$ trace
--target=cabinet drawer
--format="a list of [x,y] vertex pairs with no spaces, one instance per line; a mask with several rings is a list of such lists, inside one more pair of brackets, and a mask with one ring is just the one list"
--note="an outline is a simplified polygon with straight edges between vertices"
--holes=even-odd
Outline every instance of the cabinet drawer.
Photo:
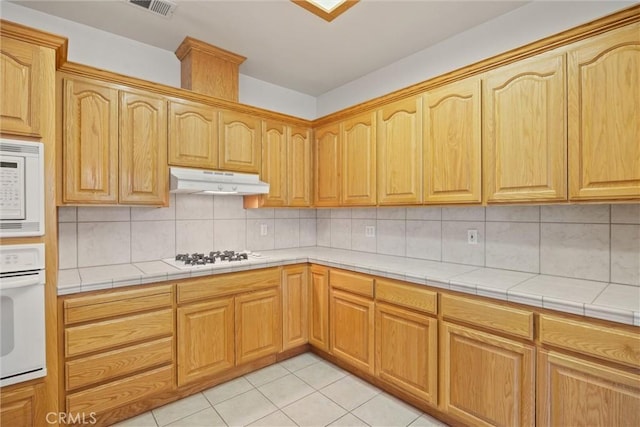
[[372,298],[374,294],[374,279],[360,274],[336,270],[330,270],[330,286],[333,288],[345,290],[357,294]]
[[172,366],[166,366],[160,368],[80,392],[67,395],[66,400],[66,409],[68,413],[88,413],[92,412],[101,413],[125,405],[129,405],[136,401],[172,388],[174,375]]
[[172,285],[164,285],[151,288],[121,291],[81,297],[69,298],[64,301],[64,321],[66,325],[82,322],[129,314],[137,312],[166,307],[171,307],[173,299]]
[[442,295],[441,300],[441,306],[442,312],[445,318],[458,320],[492,330],[501,332],[529,339],[533,339],[533,313],[528,311],[479,301],[447,295]]
[[422,312],[436,314],[437,310],[437,293],[432,291],[400,282],[387,279],[376,279],[375,292],[377,301],[383,301]]
[[278,268],[271,268],[237,273],[233,273],[193,280],[185,283],[178,284],[177,288],[178,304],[194,301],[239,293],[249,292],[277,286],[280,284],[280,272]]
[[640,366],[640,335],[620,330],[547,315],[540,315],[540,339],[542,343],[556,346],[631,366],[636,367]]
[[65,356],[70,357],[86,353],[137,342],[146,339],[173,334],[173,309],[165,309],[165,310],[120,318],[86,325],[72,327],[65,329]]
[[169,337],[155,341],[124,348],[72,361],[66,363],[65,376],[66,389],[71,390],[120,377],[172,361],[173,339]]

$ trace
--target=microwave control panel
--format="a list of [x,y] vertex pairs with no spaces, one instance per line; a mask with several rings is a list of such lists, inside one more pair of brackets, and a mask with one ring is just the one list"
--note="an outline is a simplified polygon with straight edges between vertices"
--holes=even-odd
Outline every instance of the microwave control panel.
[[24,157],[3,156],[0,162],[0,219],[4,220],[9,219],[25,219],[25,194]]

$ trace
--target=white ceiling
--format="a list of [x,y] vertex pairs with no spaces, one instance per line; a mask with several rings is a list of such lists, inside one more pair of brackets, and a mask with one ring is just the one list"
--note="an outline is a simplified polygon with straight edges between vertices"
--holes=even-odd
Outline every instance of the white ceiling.
[[50,0],[46,1],[13,1],[20,5],[97,28],[173,52],[187,35],[247,57],[239,69],[242,74],[311,95],[317,96],[463,31],[524,5],[526,1],[491,1],[363,0],[330,23],[316,16],[287,0],[179,1],[173,16],[169,19],[158,16],[120,0],[100,1],[67,1]]

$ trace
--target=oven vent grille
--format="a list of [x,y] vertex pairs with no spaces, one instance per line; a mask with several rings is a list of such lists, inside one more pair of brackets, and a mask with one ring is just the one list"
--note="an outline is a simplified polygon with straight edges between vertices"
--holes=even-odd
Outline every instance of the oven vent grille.
[[17,153],[38,154],[40,149],[39,146],[33,145],[15,144],[8,142],[2,142],[0,145],[0,151],[5,152]]
[[152,13],[165,17],[171,17],[175,10],[177,4],[167,0],[128,0],[128,3],[142,8]]

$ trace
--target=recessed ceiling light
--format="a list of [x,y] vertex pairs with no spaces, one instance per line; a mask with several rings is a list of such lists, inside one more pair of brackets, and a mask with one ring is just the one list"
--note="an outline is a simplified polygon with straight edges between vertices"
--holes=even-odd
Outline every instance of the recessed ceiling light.
[[291,0],[291,1],[318,16],[330,22],[337,17],[356,4],[360,0]]

